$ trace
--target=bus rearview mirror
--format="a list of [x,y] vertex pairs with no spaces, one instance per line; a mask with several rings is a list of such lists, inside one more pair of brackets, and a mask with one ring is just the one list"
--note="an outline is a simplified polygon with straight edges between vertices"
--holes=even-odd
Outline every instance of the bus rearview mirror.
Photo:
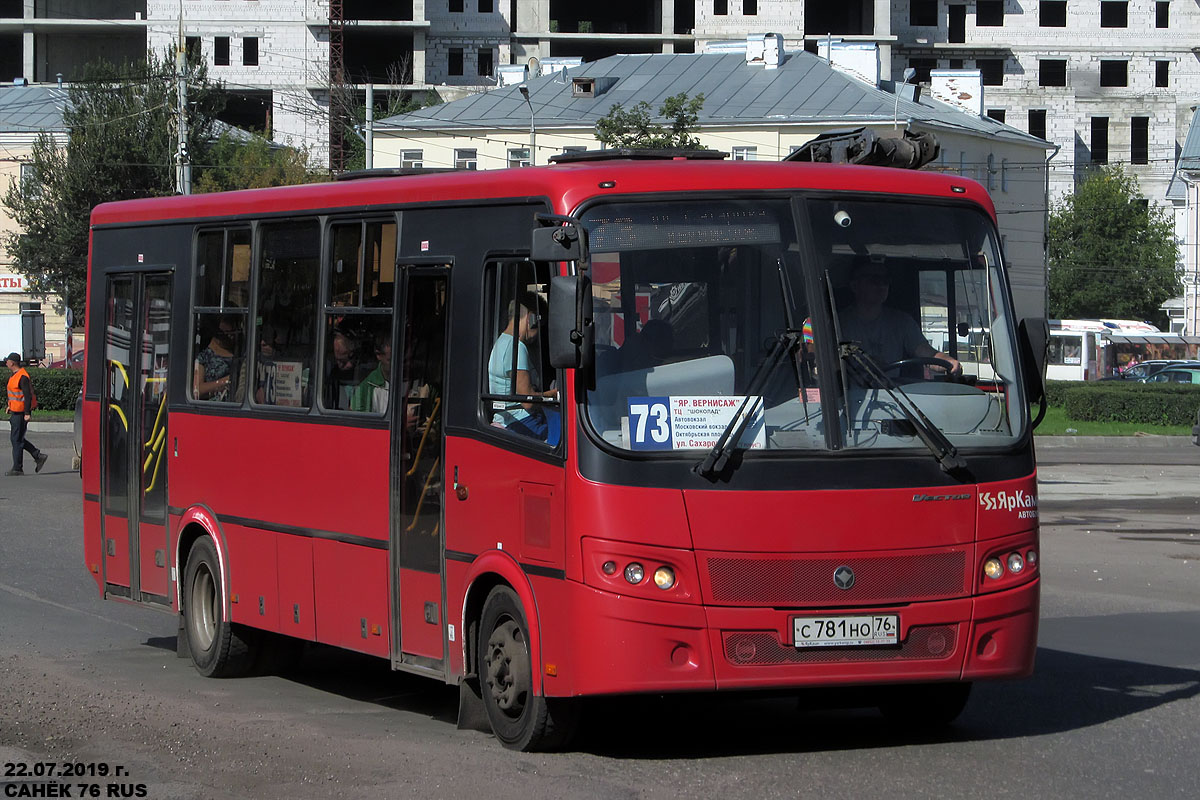
[[572,224],[533,228],[531,246],[531,259],[535,261],[577,261],[582,258],[583,252],[579,227]]
[[587,368],[591,366],[594,352],[593,327],[590,314],[591,300],[590,280],[585,277],[571,276],[551,277],[549,300],[548,320],[549,352],[551,364],[554,368]]

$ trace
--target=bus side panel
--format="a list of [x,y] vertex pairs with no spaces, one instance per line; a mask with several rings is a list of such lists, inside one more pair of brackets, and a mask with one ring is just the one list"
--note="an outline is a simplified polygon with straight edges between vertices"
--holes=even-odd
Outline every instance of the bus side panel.
[[316,611],[316,628],[318,641],[386,658],[390,654],[389,597],[389,563],[387,550],[316,538],[313,543],[315,593],[318,599]]
[[278,581],[279,587],[279,632],[302,639],[312,640],[316,639],[316,625],[313,557],[313,541],[307,537],[281,535],[277,541]]
[[83,405],[83,415],[82,424],[83,430],[82,441],[93,443],[84,455],[81,465],[81,485],[83,497],[84,563],[99,587],[103,591],[103,577],[101,567],[103,555],[103,542],[99,496],[100,491],[98,454],[92,450],[98,449],[99,435],[99,404],[94,401],[85,401]]
[[405,597],[419,600],[430,598],[422,601],[401,604],[401,649],[405,653],[441,660],[444,656],[441,614],[436,609],[441,606],[442,582],[440,574],[401,568],[399,572],[399,582],[407,587]]
[[274,533],[251,529],[225,522],[223,525],[229,550],[228,566],[232,621],[254,627],[277,631],[279,618],[276,549]]

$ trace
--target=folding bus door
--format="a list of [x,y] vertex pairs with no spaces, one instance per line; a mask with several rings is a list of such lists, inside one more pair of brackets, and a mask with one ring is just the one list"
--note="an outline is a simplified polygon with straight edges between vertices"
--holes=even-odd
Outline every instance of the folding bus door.
[[396,315],[396,339],[400,354],[396,400],[391,409],[393,439],[392,550],[395,611],[393,615],[393,663],[441,672],[444,664],[444,566],[443,553],[444,460],[442,431],[449,269],[438,266],[410,266],[403,268],[403,313]]
[[102,402],[101,451],[102,455],[101,498],[103,513],[105,593],[151,602],[169,603],[169,556],[166,506],[167,386],[172,275],[160,272],[112,274],[107,281],[105,343],[106,372]]

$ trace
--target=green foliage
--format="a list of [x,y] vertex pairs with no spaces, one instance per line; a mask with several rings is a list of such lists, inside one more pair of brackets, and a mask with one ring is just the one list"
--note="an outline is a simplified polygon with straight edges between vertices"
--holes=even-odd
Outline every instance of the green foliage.
[[1092,384],[1083,384],[1078,381],[1054,380],[1046,380],[1044,384],[1046,393],[1047,402],[1048,406],[1061,407],[1065,405],[1065,393],[1070,389]]
[[1071,420],[1166,425],[1190,425],[1194,422],[1200,403],[1200,386],[1181,384],[1144,384],[1135,382],[1105,381],[1088,383],[1076,382],[1058,393],[1067,418]]
[[208,158],[212,163],[193,169],[198,176],[194,181],[193,192],[202,193],[314,182],[328,179],[328,174],[311,168],[307,150],[277,146],[259,136],[245,138],[225,131],[209,147]]
[[1139,196],[1138,181],[1117,164],[1097,170],[1077,187],[1075,193],[1052,207],[1049,220],[1049,313],[1056,318],[1117,318],[1164,321],[1159,308],[1164,301],[1179,294],[1181,287],[1172,219],[1166,210],[1149,207]]
[[[174,194],[175,178],[177,88],[173,58],[149,53],[145,61],[119,66],[102,61],[84,68],[79,80],[71,86],[64,122],[69,134],[65,145],[58,144],[50,134],[42,132],[33,145],[31,161],[32,180],[11,183],[2,199],[19,229],[0,238],[0,243],[13,258],[16,271],[27,277],[33,294],[55,293],[66,299],[79,323],[83,324],[90,214],[95,205],[112,201]],[[209,80],[204,65],[193,62],[188,82],[188,146],[198,186],[232,188],[259,169],[274,183],[291,181],[304,154],[282,154],[273,148],[267,156],[254,141],[247,145],[216,137],[217,116],[224,108],[223,86]],[[260,174],[251,185],[269,185]]]
[[[76,398],[82,386],[83,371],[76,369],[27,368],[38,402],[38,409],[34,411],[35,419],[38,411],[57,410],[74,410]],[[11,373],[6,370],[0,370],[0,374],[6,382]],[[7,414],[7,400],[5,396],[3,413]]]
[[670,149],[703,149],[696,138],[692,135],[696,128],[705,97],[702,93],[689,100],[687,93],[680,93],[665,99],[658,111],[658,118],[670,122],[669,128],[651,118],[651,107],[643,100],[627,110],[619,104],[615,104],[606,115],[598,120],[596,126],[596,137],[605,147],[616,148]]

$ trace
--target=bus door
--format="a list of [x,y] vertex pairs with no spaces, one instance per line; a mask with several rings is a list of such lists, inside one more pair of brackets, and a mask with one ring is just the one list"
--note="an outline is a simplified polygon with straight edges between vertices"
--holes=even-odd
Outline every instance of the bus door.
[[106,284],[105,375],[102,400],[101,452],[102,456],[101,499],[103,514],[105,593],[138,600],[169,604],[169,557],[166,502],[167,382],[169,355],[169,327],[172,281],[171,273],[112,273]]
[[399,352],[396,401],[390,410],[392,437],[391,555],[393,584],[392,664],[404,664],[441,672],[443,668],[444,594],[443,588],[444,490],[443,431],[449,271],[447,266],[408,266],[402,268],[402,313],[395,314],[394,352]]

